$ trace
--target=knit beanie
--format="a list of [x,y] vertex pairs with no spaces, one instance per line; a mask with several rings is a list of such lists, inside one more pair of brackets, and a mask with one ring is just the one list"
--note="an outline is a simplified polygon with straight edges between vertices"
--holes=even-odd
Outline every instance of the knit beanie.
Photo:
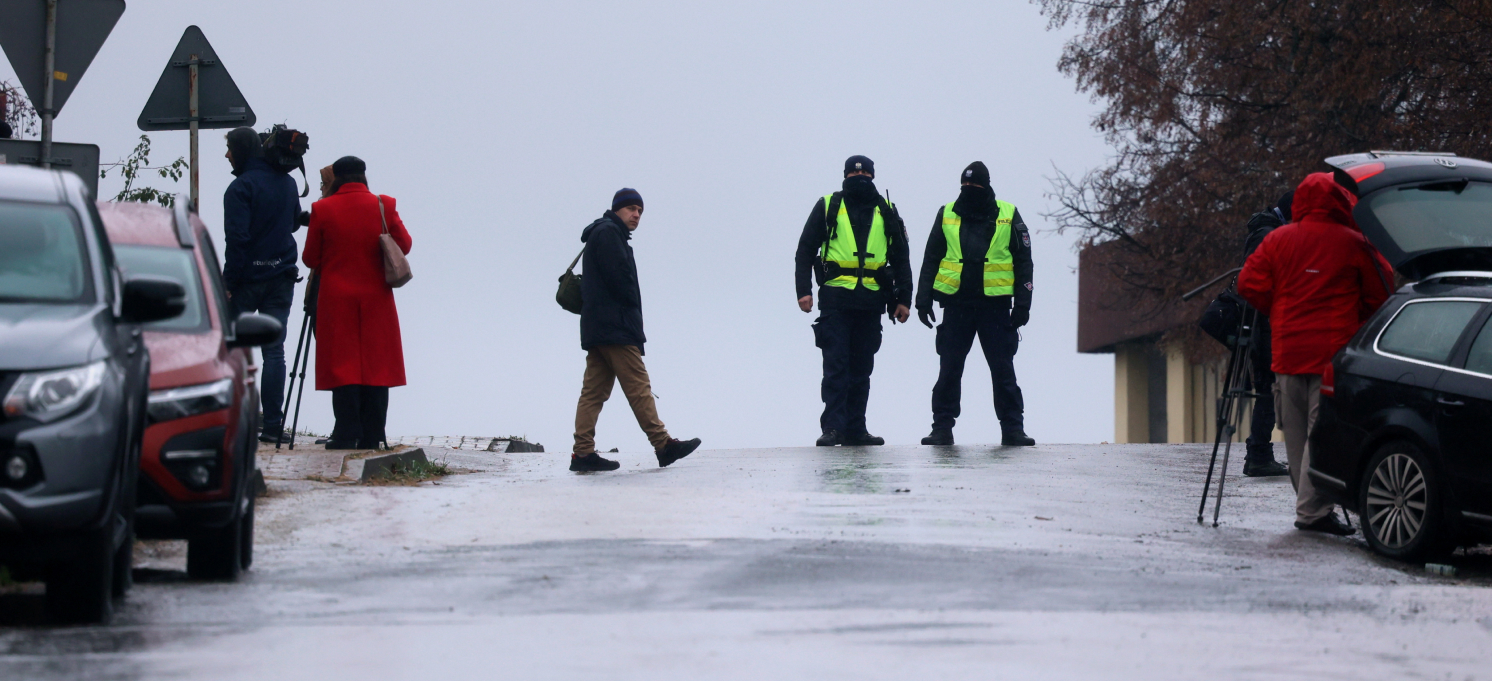
[[984,187],[990,187],[990,176],[987,167],[981,161],[975,161],[967,166],[963,171],[961,177],[961,183],[970,183]]
[[644,203],[640,194],[637,190],[630,188],[623,188],[615,192],[610,210],[615,211],[628,206],[636,206],[640,208],[644,208]]
[[863,171],[869,173],[870,177],[874,179],[874,165],[872,160],[865,156],[861,155],[855,155],[850,157],[845,161],[844,174],[846,176],[855,171]]
[[364,174],[366,171],[366,165],[364,161],[357,157],[353,156],[344,156],[335,161],[331,166],[334,176],[340,177],[351,174]]

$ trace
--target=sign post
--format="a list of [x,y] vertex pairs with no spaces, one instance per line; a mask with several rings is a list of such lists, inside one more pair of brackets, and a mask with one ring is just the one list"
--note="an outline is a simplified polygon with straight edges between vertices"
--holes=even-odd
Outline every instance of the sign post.
[[141,131],[168,130],[188,130],[190,146],[190,199],[194,211],[198,203],[199,185],[199,133],[201,129],[253,126],[257,118],[198,26],[189,26],[185,31],[155,88],[138,118],[137,125]]
[[45,81],[43,103],[41,110],[41,153],[40,166],[45,169],[50,169],[52,164],[51,153],[54,113],[53,108],[55,76],[56,20],[57,0],[46,0],[44,64]]

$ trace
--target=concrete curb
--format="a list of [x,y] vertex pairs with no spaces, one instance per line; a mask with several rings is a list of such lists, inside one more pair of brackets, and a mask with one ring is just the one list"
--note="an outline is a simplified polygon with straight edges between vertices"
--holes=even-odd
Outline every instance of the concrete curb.
[[376,477],[388,475],[396,464],[407,465],[417,462],[427,463],[428,459],[423,448],[415,448],[409,450],[359,459],[346,458],[344,465],[343,477],[361,481],[367,481]]

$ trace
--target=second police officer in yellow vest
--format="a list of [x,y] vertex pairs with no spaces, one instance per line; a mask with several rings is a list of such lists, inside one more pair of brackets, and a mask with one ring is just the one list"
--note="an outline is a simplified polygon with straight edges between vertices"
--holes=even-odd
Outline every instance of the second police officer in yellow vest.
[[953,445],[952,430],[961,408],[961,381],[965,362],[976,334],[992,374],[995,413],[1001,424],[1003,446],[1028,446],[1036,443],[1024,433],[1022,393],[1017,383],[1013,361],[1019,343],[1018,329],[1029,321],[1032,292],[1032,265],[1029,233],[1014,205],[995,198],[987,167],[977,160],[962,171],[960,196],[940,209],[928,240],[918,284],[916,304],[919,319],[930,328],[936,319],[932,302],[942,303],[944,319],[936,328],[936,346],[940,361],[940,372],[932,394],[933,430],[921,443],[928,445]]
[[894,207],[879,194],[873,182],[874,167],[870,158],[854,155],[845,162],[842,190],[819,199],[805,224],[797,250],[795,280],[799,306],[803,312],[811,312],[813,303],[811,272],[819,284],[819,317],[814,323],[815,340],[823,355],[821,435],[818,446],[884,445],[884,440],[868,432],[865,415],[875,354],[881,345],[881,313],[890,313],[894,322],[907,322],[913,292],[906,230]]

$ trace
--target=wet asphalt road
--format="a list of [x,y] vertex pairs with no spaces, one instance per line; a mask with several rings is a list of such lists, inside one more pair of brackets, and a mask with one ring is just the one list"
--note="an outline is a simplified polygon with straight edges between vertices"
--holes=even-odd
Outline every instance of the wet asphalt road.
[[1361,541],[1298,533],[1290,526],[1293,495],[1286,479],[1231,479],[1220,529],[1194,523],[1207,448],[1193,445],[1051,445],[1022,449],[981,446],[701,451],[662,471],[643,453],[621,453],[622,471],[578,476],[564,471],[565,455],[447,453],[450,464],[478,471],[415,487],[370,487],[278,481],[260,502],[255,568],[238,584],[186,582],[180,553],[145,555],[138,584],[110,627],[57,629],[34,624],[35,594],[0,595],[0,679],[200,679],[775,678],[1492,679],[1492,554],[1457,557],[1462,576],[1450,580],[1371,556]]

